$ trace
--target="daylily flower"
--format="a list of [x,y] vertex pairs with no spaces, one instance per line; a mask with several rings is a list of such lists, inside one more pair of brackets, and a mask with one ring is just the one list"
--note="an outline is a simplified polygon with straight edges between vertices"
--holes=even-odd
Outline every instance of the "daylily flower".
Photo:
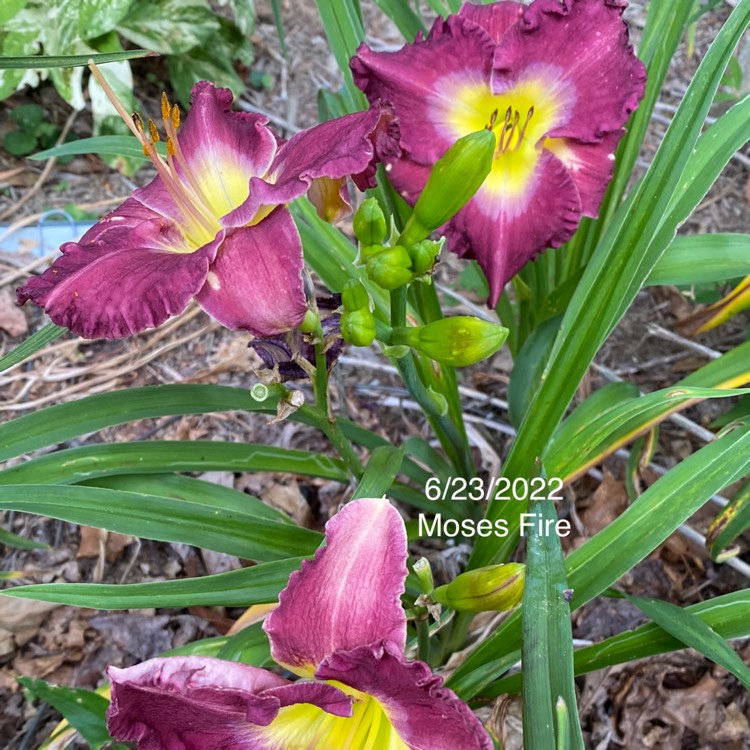
[[423,662],[405,660],[406,618],[400,600],[406,576],[407,543],[404,523],[386,499],[360,499],[344,507],[326,526],[326,544],[292,576],[265,625],[275,661],[303,679],[294,682],[253,666],[200,657],[158,658],[127,669],[109,668],[113,699],[107,716],[110,733],[119,740],[138,740],[140,750],[407,750],[493,750],[492,740],[471,711]]
[[338,118],[297,134],[286,143],[277,138],[262,115],[231,112],[232,92],[202,81],[193,88],[191,109],[178,136],[179,110],[162,97],[162,112],[167,139],[167,159],[157,155],[158,130],[151,120],[145,128],[139,117],[121,112],[157,169],[158,176],[90,229],[79,241],[63,244],[61,257],[41,276],[30,279],[17,292],[19,305],[29,300],[43,307],[53,321],[86,338],[119,338],[156,326],[185,309],[191,298],[223,325],[269,337],[291,329],[301,322],[307,309],[302,277],[303,255],[299,236],[286,204],[315,187],[310,196],[324,215],[337,215],[346,202],[344,179],[351,175],[361,190],[374,185],[374,162],[398,149],[393,115],[379,104],[366,111]]
[[495,305],[507,281],[528,261],[548,247],[559,247],[573,235],[582,215],[595,217],[613,171],[615,150],[628,117],[643,96],[646,71],[629,46],[627,28],[621,18],[626,3],[622,0],[535,0],[528,7],[518,2],[499,2],[487,5],[464,4],[457,15],[436,20],[426,40],[421,38],[395,52],[377,53],[362,44],[351,64],[355,81],[371,101],[390,100],[400,121],[402,157],[394,162],[389,175],[394,185],[412,205],[425,185],[431,167],[458,138],[491,125],[498,140],[492,171],[475,196],[445,227],[449,247],[460,255],[477,259],[490,284],[490,304]]

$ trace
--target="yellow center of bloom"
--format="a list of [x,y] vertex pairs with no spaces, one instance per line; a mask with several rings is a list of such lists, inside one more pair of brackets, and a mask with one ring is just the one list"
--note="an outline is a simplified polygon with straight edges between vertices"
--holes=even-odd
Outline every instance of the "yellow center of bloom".
[[493,94],[485,81],[470,83],[458,80],[447,83],[439,107],[443,112],[437,118],[446,134],[453,140],[490,126],[497,137],[497,146],[491,172],[482,188],[495,196],[499,194],[507,198],[519,197],[526,191],[543,149],[554,145],[556,139],[545,139],[545,134],[562,121],[566,110],[570,104],[568,92],[556,86],[551,86],[543,77],[533,76],[520,81],[500,94]]
[[389,720],[381,704],[373,697],[355,690],[338,682],[329,681],[354,699],[352,717],[334,716],[311,704],[298,704],[282,708],[277,716],[269,726],[261,730],[263,738],[270,746],[283,750],[409,750],[408,746],[398,735]]

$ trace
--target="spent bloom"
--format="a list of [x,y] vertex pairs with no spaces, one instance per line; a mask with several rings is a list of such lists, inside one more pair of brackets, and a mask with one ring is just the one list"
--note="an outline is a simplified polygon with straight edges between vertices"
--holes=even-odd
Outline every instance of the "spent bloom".
[[303,679],[292,682],[264,669],[206,657],[171,657],[155,659],[127,669],[109,668],[113,699],[108,714],[108,725],[113,738],[138,741],[140,750],[381,750],[493,750],[491,738],[467,706],[422,662],[405,660],[406,620],[400,597],[405,588],[407,549],[405,527],[397,511],[384,499],[361,499],[352,502],[326,524],[326,545],[292,577],[265,625],[275,661]]
[[528,261],[548,247],[559,247],[573,235],[582,216],[595,217],[614,168],[614,153],[627,119],[643,96],[646,71],[629,44],[627,28],[621,17],[626,4],[623,0],[535,0],[529,6],[507,0],[486,5],[464,4],[457,15],[437,19],[429,34],[395,52],[374,52],[362,44],[351,64],[355,81],[371,101],[390,100],[400,121],[402,155],[391,164],[390,179],[412,205],[426,183],[431,168],[457,139],[490,126],[497,139],[492,170],[473,199],[445,225],[449,247],[460,255],[477,259],[489,281],[491,305],[496,303],[507,281]]
[[128,336],[156,326],[185,309],[191,298],[227,328],[247,330],[258,336],[274,336],[300,324],[307,310],[303,281],[303,256],[300,238],[286,204],[308,192],[319,211],[327,217],[337,216],[346,205],[345,180],[350,175],[361,189],[374,185],[375,162],[384,154],[397,152],[397,128],[392,115],[378,104],[367,111],[341,117],[299,133],[286,142],[274,135],[262,115],[232,112],[232,92],[201,81],[193,88],[190,112],[180,128],[180,111],[163,96],[162,111],[168,156],[160,157],[155,146],[161,136],[155,124],[119,110],[157,169],[157,177],[96,224],[78,241],[62,245],[62,254],[45,273],[26,282],[16,293],[20,304],[30,300],[44,308],[53,321],[86,338],[115,338]]

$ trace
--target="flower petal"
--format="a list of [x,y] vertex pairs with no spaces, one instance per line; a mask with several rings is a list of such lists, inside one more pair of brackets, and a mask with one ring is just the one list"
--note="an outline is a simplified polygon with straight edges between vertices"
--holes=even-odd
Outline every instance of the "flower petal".
[[401,145],[412,160],[425,164],[433,164],[459,138],[450,119],[455,108],[456,90],[462,86],[481,87],[489,91],[494,43],[489,33],[475,23],[458,16],[452,16],[445,20],[437,18],[426,40],[417,37],[416,42],[395,52],[377,53],[362,45],[350,63],[356,84],[366,95],[371,102],[380,99],[392,103],[399,119]]
[[268,172],[276,152],[276,139],[267,125],[267,117],[253,113],[235,112],[231,110],[233,95],[229,89],[216,87],[204,80],[195,84],[191,96],[191,107],[178,137],[181,148],[190,171],[196,179],[217,217],[223,216],[241,204],[248,197],[250,177],[263,177]]
[[489,304],[495,306],[505,285],[522,266],[548,247],[559,247],[571,237],[579,224],[581,212],[581,202],[574,183],[564,166],[551,152],[544,150],[541,155],[523,192],[516,195],[504,194],[502,182],[493,183],[493,173],[472,200],[448,223],[446,233],[449,247],[460,255],[476,259],[483,270],[490,286]]
[[600,205],[614,172],[616,147],[624,131],[618,130],[604,135],[600,143],[584,143],[568,138],[546,140],[544,146],[557,156],[564,165],[578,190],[582,203],[581,211],[584,216],[597,217]]
[[180,313],[205,282],[209,266],[223,237],[223,232],[212,242],[191,253],[181,233],[170,223],[161,218],[153,218],[153,213],[131,198],[119,209],[98,223],[77,243],[65,243],[61,248],[62,254],[42,276],[29,279],[16,293],[20,305],[30,299],[45,310],[54,322],[85,338],[121,338],[158,326],[171,316]]
[[127,669],[108,668],[112,689],[112,701],[107,713],[109,731],[116,739],[137,741],[140,750],[279,750],[278,746],[267,741],[264,731],[283,707],[299,703],[310,703],[338,716],[351,715],[351,699],[334,686],[321,683],[291,683],[269,671],[242,664],[205,657],[171,657],[151,660]]
[[616,0],[535,0],[526,10],[521,20],[506,32],[495,52],[491,87],[496,95],[512,88],[516,82],[534,71],[534,77],[545,76],[549,89],[569,92],[569,106],[565,107],[561,120],[547,133],[548,137],[570,137],[589,142],[599,141],[604,134],[620,130],[642,97],[645,89],[646,73],[643,65],[635,56],[629,43],[627,27],[621,18],[626,3]]
[[411,750],[492,750],[494,746],[487,732],[465,703],[450,690],[442,686],[442,679],[434,675],[426,664],[418,661],[408,662],[398,648],[391,643],[384,641],[345,652],[338,651],[323,662],[315,674],[319,679],[335,680],[373,697],[379,702],[399,736]]
[[223,219],[225,226],[242,226],[252,221],[261,207],[286,204],[306,193],[316,178],[338,179],[353,176],[360,187],[373,187],[374,163],[398,154],[397,127],[391,108],[376,104],[367,111],[346,115],[300,132],[281,145],[266,179],[252,179],[249,200]]
[[205,285],[195,297],[203,309],[228,328],[246,330],[263,337],[272,336],[293,328],[301,322],[307,310],[307,306],[302,278],[303,260],[301,241],[290,213],[285,207],[279,207],[258,224],[230,232],[210,268]]
[[503,0],[485,5],[478,5],[470,3],[464,3],[459,11],[458,15],[479,25],[489,33],[495,42],[499,42],[509,28],[520,20],[525,8],[523,3]]
[[405,527],[397,511],[384,499],[359,499],[347,505],[326,524],[326,546],[318,550],[313,561],[303,561],[302,569],[292,574],[288,585],[281,593],[278,606],[268,617],[264,627],[269,636],[273,658],[298,674],[310,675],[324,658],[339,649],[347,650],[383,639],[389,640],[401,651],[405,645],[406,621],[400,597],[404,590],[407,551]]

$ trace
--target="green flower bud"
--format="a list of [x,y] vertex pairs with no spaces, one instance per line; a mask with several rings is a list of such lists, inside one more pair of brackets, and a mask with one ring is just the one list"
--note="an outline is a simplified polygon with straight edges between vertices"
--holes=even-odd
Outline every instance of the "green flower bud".
[[398,242],[408,246],[418,242],[451,219],[473,197],[491,171],[496,147],[496,137],[492,130],[486,128],[460,138],[436,163]]
[[389,248],[385,248],[380,252],[368,259],[366,265],[368,276],[383,289],[392,290],[399,288],[411,280],[412,275],[411,266],[411,260],[406,249],[399,245]]
[[361,244],[365,246],[381,244],[385,238],[387,230],[387,226],[386,219],[383,212],[380,207],[376,198],[368,198],[361,205],[354,216],[353,223],[354,233]]
[[382,252],[386,248],[382,245],[376,244],[374,245],[361,245],[359,251],[359,255],[358,264],[365,264],[369,259]]
[[349,279],[344,286],[342,293],[342,303],[345,311],[351,312],[365,308],[370,309],[370,298],[364,285],[358,279]]
[[457,577],[450,583],[434,590],[432,597],[438,602],[460,611],[471,612],[494,611],[508,611],[522,602],[525,577],[525,565],[518,563],[508,563],[506,564],[488,566],[465,572]]
[[356,346],[368,346],[373,342],[376,332],[375,319],[371,311],[366,307],[353,311],[343,313],[340,321],[341,333],[344,340]]
[[508,335],[508,329],[472,316],[458,316],[439,320],[422,327],[403,328],[394,330],[393,344],[405,344],[424,353],[435,361],[452,366],[467,366],[478,362],[495,353],[501,347]]
[[407,248],[410,257],[412,261],[413,273],[417,276],[422,276],[431,272],[440,253],[443,244],[443,240],[436,242],[429,240],[424,240]]
[[419,580],[423,594],[431,594],[434,589],[434,582],[430,564],[426,557],[420,557],[414,564],[413,569]]

